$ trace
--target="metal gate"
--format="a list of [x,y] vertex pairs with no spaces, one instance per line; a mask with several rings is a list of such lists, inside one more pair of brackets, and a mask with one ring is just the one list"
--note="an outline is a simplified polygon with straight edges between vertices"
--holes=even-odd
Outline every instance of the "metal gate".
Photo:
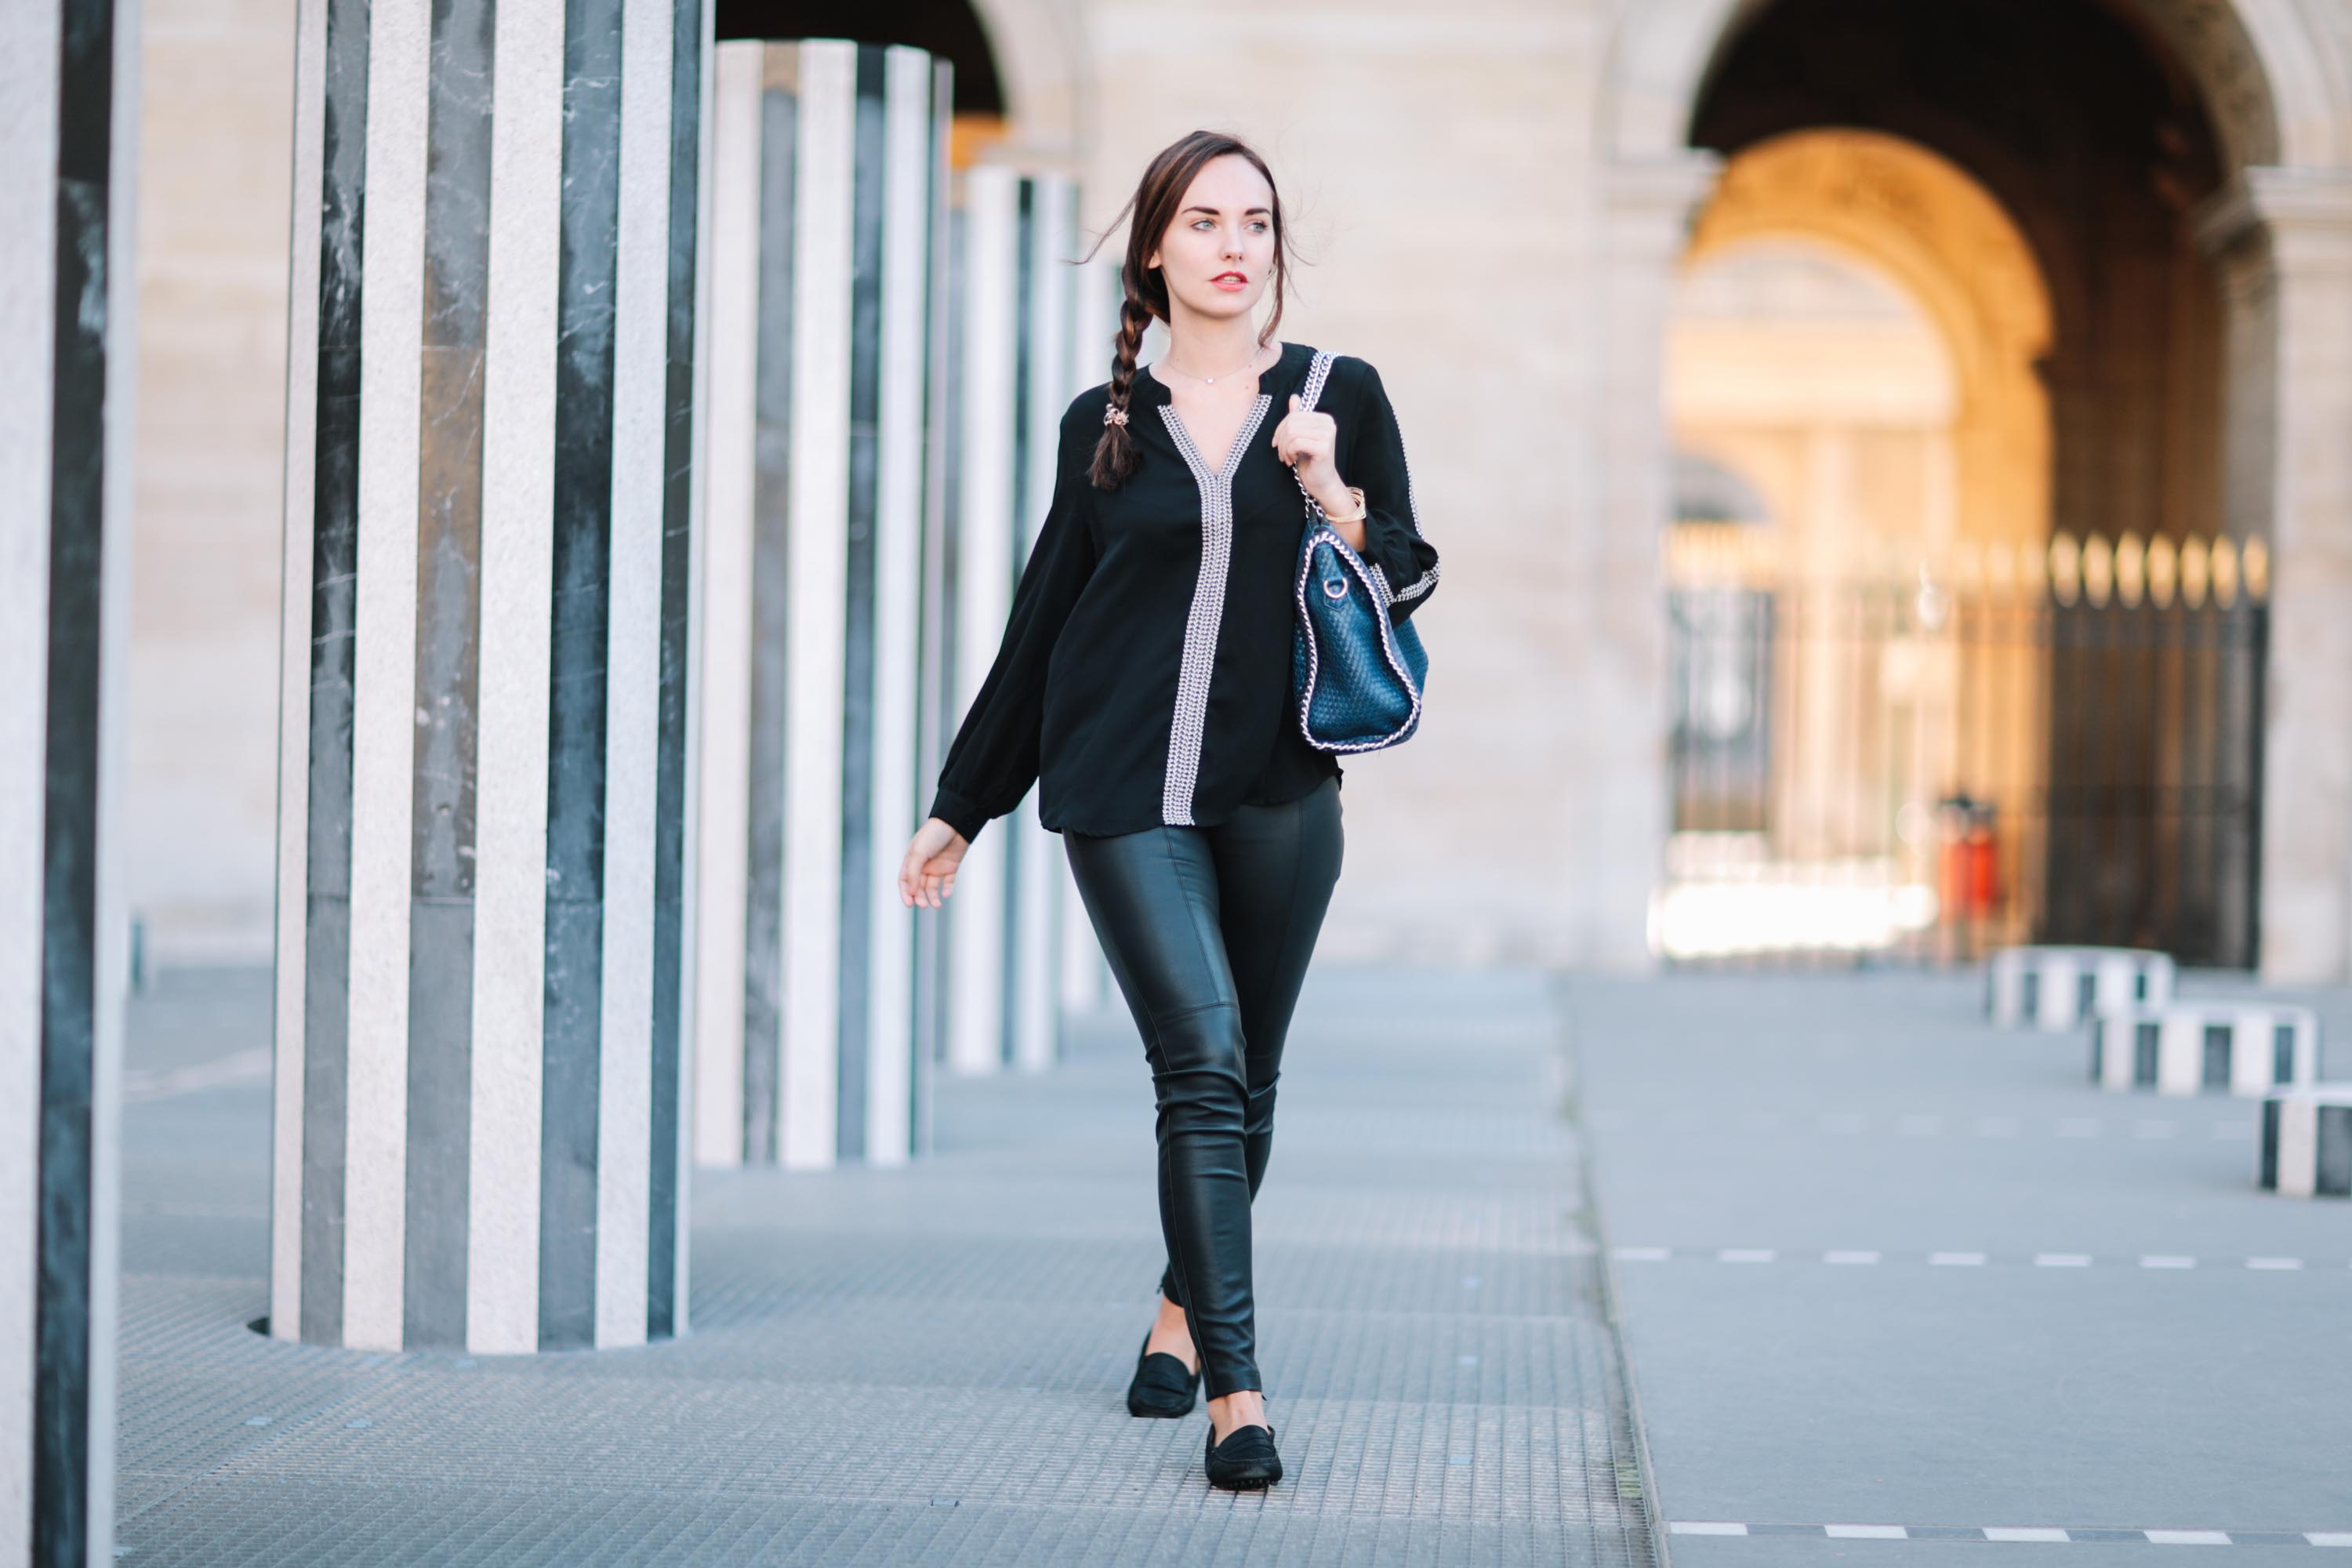
[[1743,524],[1680,524],[1667,552],[1673,809],[1668,863],[1652,917],[1652,945],[1670,960],[1845,955],[1966,960],[1989,945],[2029,940],[2157,946],[2189,963],[2250,967],[2256,957],[2268,558],[2259,542],[2054,539],[2046,546],[1960,548],[1931,565],[1804,579],[1781,572],[1769,531]]

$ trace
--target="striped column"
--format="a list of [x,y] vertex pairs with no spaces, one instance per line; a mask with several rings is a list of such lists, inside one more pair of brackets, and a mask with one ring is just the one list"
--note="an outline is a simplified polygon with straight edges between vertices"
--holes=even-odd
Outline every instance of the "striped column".
[[[943,69],[935,107],[943,146],[934,163],[930,289],[919,652],[915,812],[923,812],[944,762],[955,721],[953,553],[958,436],[954,391],[961,367],[957,315],[962,296],[960,227],[951,212],[947,142],[951,118],[951,73]],[[914,1092],[909,1142],[919,1155],[932,1149],[932,1086],[938,1065],[946,1058],[950,994],[949,930],[942,920],[917,919],[913,934],[912,1034]]]
[[685,1174],[680,1131],[689,566],[706,0],[306,0],[299,5],[284,616],[271,1332],[280,1339],[383,1350],[438,1343],[492,1352],[639,1343],[685,1331]]
[[[955,556],[954,722],[960,722],[991,668],[1008,621],[1013,593],[1052,498],[1061,416],[1082,384],[1074,380],[1076,291],[1069,261],[1077,255],[1075,187],[1066,179],[984,165],[964,175]],[[1057,1060],[1063,953],[1057,931],[1067,873],[1057,837],[1037,823],[1034,792],[968,852],[947,910],[950,987],[947,1060],[960,1073],[989,1072],[1011,1064],[1037,1070]],[[1087,384],[1108,376],[1108,340],[1098,354],[1105,368]]]
[[709,542],[704,631],[704,817],[699,966],[698,1150],[707,1163],[822,1167],[850,1161],[895,1165],[910,1157],[918,1116],[914,918],[896,892],[899,857],[920,813],[919,756],[927,511],[933,510],[929,443],[938,369],[933,350],[950,69],[916,49],[843,42],[727,43],[716,54]]
[[2284,1196],[2352,1196],[2352,1084],[2305,1085],[2264,1099],[2258,1171],[2259,1186]]
[[2179,999],[2158,1007],[2137,1007],[2103,1014],[2094,1020],[2091,1082],[2110,1090],[2150,1089],[2166,1096],[2191,1096],[2209,1091],[2252,1097],[2315,1080],[2321,1039],[2316,1014],[2305,1006],[2212,999]]
[[2042,945],[2005,949],[1992,954],[1989,964],[1987,1006],[1991,1022],[2000,1026],[2029,1026],[2050,1031],[2067,1031],[2101,1014],[2169,1002],[2175,975],[2175,962],[2164,952],[2137,949]]
[[137,97],[138,8],[104,0],[11,0],[0,12],[0,1241],[8,1258],[0,1283],[0,1560],[48,1566],[112,1561],[120,1056],[128,949],[115,837],[128,573],[132,319],[131,224]]

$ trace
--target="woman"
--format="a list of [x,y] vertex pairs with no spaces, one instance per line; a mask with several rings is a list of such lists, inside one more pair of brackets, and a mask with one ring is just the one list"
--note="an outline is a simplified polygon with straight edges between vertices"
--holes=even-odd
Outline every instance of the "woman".
[[[1290,700],[1293,589],[1306,489],[1349,543],[1386,575],[1400,624],[1436,584],[1437,553],[1420,536],[1399,428],[1375,371],[1360,359],[1337,358],[1317,412],[1297,397],[1314,351],[1276,340],[1287,269],[1281,205],[1264,159],[1236,138],[1196,131],[1153,158],[1123,216],[1132,214],[1110,381],[1078,395],[1062,419],[1055,496],[1020,579],[1001,649],[946,757],[930,816],[908,846],[898,880],[904,904],[940,909],[973,837],[1038,784],[1041,823],[1060,834],[1086,910],[1140,1032],[1155,1082],[1160,1217],[1168,1255],[1157,1319],[1141,1349],[1128,1405],[1136,1415],[1183,1415],[1205,1368],[1208,1479],[1234,1490],[1267,1486],[1282,1476],[1255,1359],[1250,1206],[1267,1163],[1280,1050],[1342,860],[1338,761],[1305,741]],[[1142,372],[1136,357],[1151,318],[1169,327],[1168,353]],[[1270,282],[1275,306],[1262,331],[1253,321]]]

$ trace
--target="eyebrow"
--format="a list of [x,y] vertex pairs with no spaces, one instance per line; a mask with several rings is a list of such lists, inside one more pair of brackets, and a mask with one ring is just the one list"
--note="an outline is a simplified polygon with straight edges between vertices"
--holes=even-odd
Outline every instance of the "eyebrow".
[[[1211,216],[1220,216],[1220,209],[1204,205],[1195,205],[1182,209],[1187,213],[1197,212],[1205,213]],[[1243,216],[1270,216],[1269,209],[1263,206],[1247,208]]]

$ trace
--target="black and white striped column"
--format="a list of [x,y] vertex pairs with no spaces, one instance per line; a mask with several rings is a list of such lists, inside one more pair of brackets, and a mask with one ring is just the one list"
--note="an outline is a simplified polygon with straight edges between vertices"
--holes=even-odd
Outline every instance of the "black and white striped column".
[[441,1343],[495,1352],[638,1343],[684,1331],[686,1294],[681,1027],[696,285],[708,17],[704,0],[301,0],[299,25],[284,620],[271,1332],[278,1338],[380,1350]]
[[899,856],[925,803],[918,768],[925,534],[935,373],[933,344],[949,118],[950,68],[919,50],[833,41],[725,44],[716,52],[709,539],[701,657],[704,686],[697,1143],[704,1162],[819,1167],[853,1161],[892,1165],[910,1157],[920,1083],[915,1062],[914,916],[896,893]]
[[[960,721],[992,665],[1008,620],[1013,593],[1052,498],[1061,416],[1080,386],[1108,376],[1108,340],[1098,345],[1102,371],[1080,383],[1074,331],[1077,295],[1069,262],[1077,255],[1075,186],[1064,177],[982,165],[964,174],[961,195],[962,253],[955,554],[954,719]],[[1037,1070],[1058,1060],[1061,977],[1065,963],[1059,932],[1067,870],[1058,839],[1037,821],[1034,790],[1016,810],[993,823],[967,854],[946,913],[949,931],[948,1064],[961,1073],[990,1072],[1009,1065]]]
[[2095,1086],[2113,1090],[2150,1089],[2168,1096],[2192,1096],[2205,1091],[2257,1097],[2277,1089],[2311,1083],[2316,1078],[2320,1041],[2317,1017],[2309,1007],[2218,999],[2177,999],[2159,1007],[2138,1007],[2102,1015],[2094,1020],[2091,1078]]
[[2261,1187],[2286,1196],[2352,1196],[2352,1084],[2309,1085],[2266,1098],[2261,1131],[2258,1180]]
[[105,0],[11,0],[0,18],[0,1224],[10,1263],[0,1281],[0,1560],[49,1566],[111,1562],[121,1042],[127,948],[115,830],[128,577],[131,384],[131,174],[136,150],[138,8]]
[[1988,976],[1988,1013],[1994,1025],[2004,1026],[2028,1026],[2052,1031],[2066,1031],[2100,1014],[2163,1004],[2171,999],[2176,965],[2168,954],[2150,950],[2053,945],[2007,948],[1990,955]]

